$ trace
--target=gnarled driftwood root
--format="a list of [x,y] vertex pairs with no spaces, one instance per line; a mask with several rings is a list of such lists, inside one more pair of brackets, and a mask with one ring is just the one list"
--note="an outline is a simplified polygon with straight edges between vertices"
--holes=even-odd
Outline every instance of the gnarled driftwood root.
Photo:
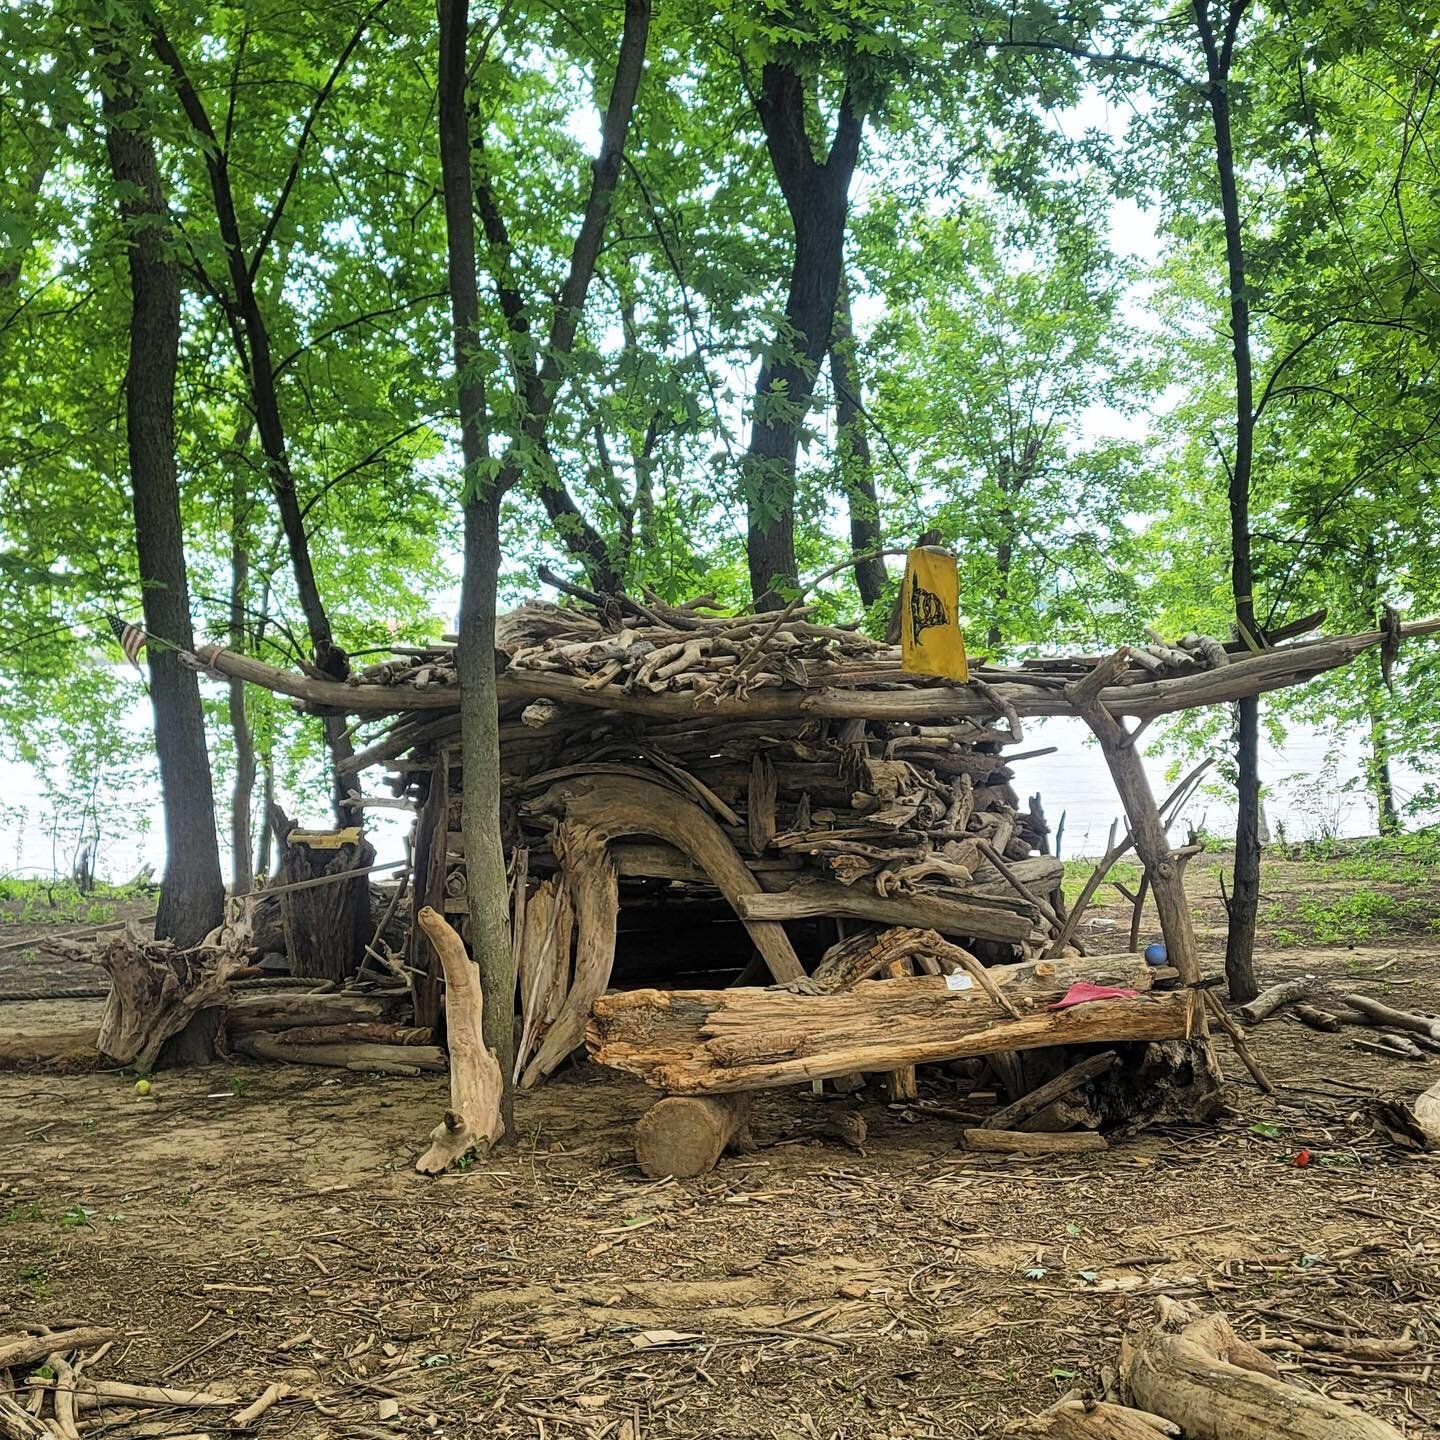
[[505,1133],[501,1110],[503,1082],[498,1062],[483,1042],[483,1003],[479,977],[460,937],[438,912],[428,906],[420,910],[416,920],[440,957],[446,984],[446,1012],[451,1074],[451,1105],[431,1134],[429,1147],[416,1161],[416,1171],[429,1174],[441,1173],[478,1145],[494,1145]]

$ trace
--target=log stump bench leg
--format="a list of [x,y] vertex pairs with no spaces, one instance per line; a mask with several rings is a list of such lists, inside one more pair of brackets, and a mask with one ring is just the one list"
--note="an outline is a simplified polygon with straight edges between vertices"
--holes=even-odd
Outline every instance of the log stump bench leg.
[[711,1096],[669,1096],[661,1099],[644,1114],[636,1124],[634,1140],[637,1162],[647,1178],[691,1178],[708,1173],[727,1149],[748,1153],[753,1147],[749,1131],[750,1093],[740,1093]]

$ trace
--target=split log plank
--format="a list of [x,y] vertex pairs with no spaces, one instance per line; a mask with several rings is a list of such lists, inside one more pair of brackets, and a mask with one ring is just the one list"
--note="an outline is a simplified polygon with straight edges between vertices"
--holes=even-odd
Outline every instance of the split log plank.
[[900,1066],[1049,1046],[1172,1039],[1186,1034],[1187,1003],[1184,994],[1148,995],[1048,1010],[1076,978],[1148,989],[1144,962],[1125,956],[1099,961],[1051,961],[991,968],[991,975],[1024,1011],[1020,1019],[1009,1019],[979,986],[954,991],[947,978],[926,976],[862,983],[836,994],[798,995],[779,990],[740,989],[674,992],[643,990],[611,994],[597,1000],[586,1037],[592,1060],[630,1073],[674,1094],[721,1093],[794,1084],[861,1071],[891,1071]]
[[[528,1089],[552,1071],[580,1044],[591,1005],[606,990],[613,966],[619,910],[618,876],[603,835],[590,826],[567,818],[560,831],[560,847],[564,857],[563,875],[574,916],[576,941],[573,975],[553,1022],[547,1027],[518,1083]],[[567,958],[555,951],[550,963],[559,966],[562,979]]]

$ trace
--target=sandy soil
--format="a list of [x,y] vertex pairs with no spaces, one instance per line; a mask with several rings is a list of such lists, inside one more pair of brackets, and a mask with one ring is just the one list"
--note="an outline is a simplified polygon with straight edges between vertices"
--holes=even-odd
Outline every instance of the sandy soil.
[[[1373,1094],[1412,1096],[1440,1076],[1436,1062],[1391,1062],[1278,1017],[1252,1037],[1281,1091],[1262,1097],[1222,1044],[1234,1111],[1214,1129],[1150,1131],[1103,1154],[1037,1163],[958,1150],[960,1122],[861,1098],[871,1134],[862,1155],[814,1135],[831,1102],[793,1091],[763,1097],[755,1128],[762,1148],[698,1181],[647,1183],[633,1166],[628,1130],[652,1097],[638,1084],[582,1066],[521,1101],[519,1143],[459,1175],[429,1182],[410,1168],[446,1097],[443,1077],[407,1080],[248,1064],[160,1075],[143,1099],[124,1074],[0,1075],[0,1335],[22,1322],[81,1319],[113,1325],[123,1337],[95,1373],[132,1382],[192,1385],[248,1398],[275,1379],[297,1391],[261,1422],[266,1437],[385,1437],[432,1434],[621,1440],[775,1436],[811,1440],[990,1435],[1078,1383],[1099,1384],[1126,1328],[1165,1294],[1221,1307],[1302,1383],[1350,1397],[1414,1437],[1440,1432],[1440,1158],[1401,1154],[1370,1123]],[[1380,946],[1267,955],[1267,980],[1305,969],[1413,1008],[1440,1010],[1440,947],[1393,940]],[[1316,1349],[1315,1336],[1347,1333],[1416,1339],[1404,1358],[1362,1363]],[[0,1026],[37,1028],[98,1013],[94,1001],[4,1006]],[[984,1110],[937,1071],[923,1079],[923,1102]],[[177,1412],[164,1433],[225,1428]]]

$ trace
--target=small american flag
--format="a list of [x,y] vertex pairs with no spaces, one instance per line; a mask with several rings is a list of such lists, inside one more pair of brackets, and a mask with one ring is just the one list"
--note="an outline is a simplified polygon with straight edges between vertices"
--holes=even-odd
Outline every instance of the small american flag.
[[144,629],[123,620],[117,615],[112,613],[107,618],[111,632],[129,661],[139,669],[139,656],[149,638]]

